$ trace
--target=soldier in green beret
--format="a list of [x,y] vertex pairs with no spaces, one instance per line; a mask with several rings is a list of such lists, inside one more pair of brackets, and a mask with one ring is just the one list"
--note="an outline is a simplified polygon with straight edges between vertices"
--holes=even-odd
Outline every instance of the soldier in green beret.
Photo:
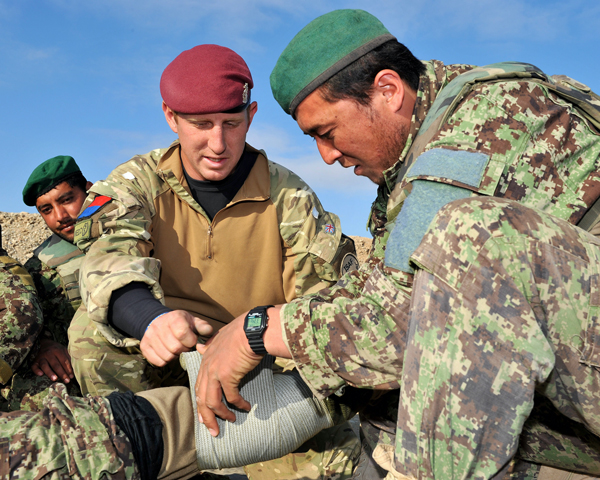
[[[312,21],[285,47],[270,77],[273,94],[283,109],[295,119],[303,132],[313,137],[325,163],[337,162],[379,185],[369,223],[375,241],[371,257],[359,272],[325,292],[270,309],[265,341],[267,352],[294,359],[304,379],[318,396],[329,396],[346,383],[377,391],[361,415],[364,442],[377,461],[361,478],[500,478],[510,473],[535,477],[540,463],[600,475],[600,410],[597,398],[599,387],[596,282],[599,242],[585,231],[599,232],[597,201],[600,191],[597,175],[600,153],[600,100],[589,88],[565,76],[550,77],[528,63],[500,63],[482,67],[418,60],[373,16],[362,10],[335,10]],[[205,355],[197,386],[200,413],[206,425],[216,430],[215,414],[230,420],[233,415],[217,400],[222,387],[227,399],[240,408],[247,408],[235,385],[256,362],[242,337],[242,316],[223,329],[209,347],[199,347]],[[576,435],[558,433],[554,418]],[[566,257],[579,250],[577,266]],[[568,454],[556,454],[556,444],[563,445]]]
[[69,384],[69,393],[76,394],[80,393],[67,349],[67,330],[74,315],[81,302],[78,285],[78,273],[83,254],[73,243],[75,220],[87,195],[86,191],[92,184],[84,178],[75,160],[69,156],[56,156],[40,164],[31,174],[23,190],[23,202],[29,206],[35,206],[53,234],[36,249],[32,257],[26,262],[25,267],[32,279],[42,308],[44,322],[43,329],[30,339],[32,347],[26,362],[12,375],[10,384],[6,384],[1,393],[7,401],[6,409],[38,408],[46,394],[44,390],[54,382],[59,381]]

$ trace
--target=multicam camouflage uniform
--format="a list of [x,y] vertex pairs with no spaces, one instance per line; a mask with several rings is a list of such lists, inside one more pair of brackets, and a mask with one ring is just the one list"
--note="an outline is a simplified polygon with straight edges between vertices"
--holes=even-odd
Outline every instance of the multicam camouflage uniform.
[[5,411],[27,409],[36,409],[45,395],[41,393],[52,383],[47,376],[37,377],[31,370],[30,364],[39,347],[38,338],[43,327],[43,316],[32,279],[25,269],[15,260],[7,256],[6,252],[0,248],[0,329],[2,341],[0,348],[0,410]]
[[[335,283],[342,272],[356,264],[352,241],[342,234],[338,216],[324,211],[313,191],[292,172],[267,160],[263,153],[247,146],[246,150],[259,155],[250,174],[231,203],[216,214],[211,221],[189,192],[182,170],[178,140],[168,148],[135,157],[113,171],[106,181],[99,181],[91,188],[83,210],[99,202],[102,206],[90,216],[78,221],[75,236],[78,246],[87,252],[81,271],[81,291],[87,311],[79,310],[69,329],[69,348],[77,377],[85,394],[106,395],[115,390],[138,392],[157,387],[187,384],[187,377],[176,361],[163,368],[152,367],[140,354],[139,341],[114,330],[106,319],[111,292],[134,281],[146,283],[157,298],[173,309],[183,309],[210,322],[216,330],[245,311],[257,305],[278,304]],[[267,479],[270,470],[275,477],[298,474],[306,478],[347,478],[359,453],[358,440],[347,424],[327,430],[301,453],[296,456],[257,466],[257,473],[249,466],[248,476]],[[332,437],[339,441],[338,447],[331,444]]]
[[[446,67],[438,61],[426,62],[427,72],[421,80],[409,138],[399,162],[387,172],[404,180],[396,185],[385,206],[386,226],[377,225],[380,236],[376,240],[372,257],[360,270],[347,276],[333,288],[308,298],[294,300],[282,310],[285,337],[301,373],[316,394],[329,395],[345,383],[379,389],[399,388],[404,357],[415,365],[411,356],[404,355],[409,328],[415,328],[409,321],[409,309],[413,287],[413,271],[407,261],[421,240],[436,212],[449,201],[478,194],[509,198],[575,223],[579,222],[599,196],[600,186],[597,176],[600,141],[598,126],[589,115],[566,100],[536,70],[532,79],[502,78],[468,84],[470,89],[447,90],[449,77],[458,71],[474,72],[469,66]],[[409,448],[418,439],[407,435],[397,439],[382,430],[372,442],[380,442],[379,456],[386,451],[385,439],[396,443],[396,459],[388,458],[387,466],[413,476],[434,474],[423,465],[424,459]],[[438,457],[442,478],[459,477],[458,468],[452,471]],[[411,417],[398,415],[398,430],[414,428]],[[383,217],[385,196],[380,193],[373,211]],[[389,234],[395,227],[394,254],[390,255]],[[548,464],[547,452],[542,451],[537,461]],[[449,451],[448,441],[440,441],[439,450]],[[401,394],[408,397],[413,393],[409,385]],[[418,438],[426,439],[433,440],[423,431]],[[529,451],[523,458],[538,458]],[[574,468],[572,463],[565,462],[562,468]],[[458,173],[469,170],[471,178]],[[473,408],[475,415],[479,404],[475,402]],[[597,451],[594,462],[600,459]]]

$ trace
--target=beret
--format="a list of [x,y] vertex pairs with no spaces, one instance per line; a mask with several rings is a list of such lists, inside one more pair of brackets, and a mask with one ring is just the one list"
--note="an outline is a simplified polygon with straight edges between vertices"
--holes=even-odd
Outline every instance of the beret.
[[70,176],[76,173],[81,173],[80,169],[72,156],[57,156],[47,160],[35,168],[27,181],[23,191],[23,200],[26,205],[31,206],[35,206],[38,197],[46,193]]
[[252,76],[247,65],[243,59],[231,49],[217,45],[205,44],[194,47],[179,54],[163,71],[160,82],[160,91],[165,104],[175,112],[187,114],[202,114],[241,111],[246,108],[250,101],[249,91],[253,86]]
[[273,95],[285,112],[294,116],[295,109],[307,96],[333,76],[359,58],[386,42],[395,39],[377,18],[363,10],[343,9],[330,12],[315,19],[302,29],[291,41],[280,56],[270,76],[270,82]]

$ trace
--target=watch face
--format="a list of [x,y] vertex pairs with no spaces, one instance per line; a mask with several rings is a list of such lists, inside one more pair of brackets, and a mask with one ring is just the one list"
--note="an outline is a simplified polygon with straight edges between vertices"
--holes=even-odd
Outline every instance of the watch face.
[[246,323],[246,331],[259,329],[262,325],[262,314],[260,313],[251,313],[247,316]]

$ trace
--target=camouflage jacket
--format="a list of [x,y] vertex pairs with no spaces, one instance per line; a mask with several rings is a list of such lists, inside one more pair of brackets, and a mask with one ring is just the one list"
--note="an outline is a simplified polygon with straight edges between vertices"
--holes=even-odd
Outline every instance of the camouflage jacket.
[[[466,66],[446,67],[438,62],[427,62],[427,73],[421,79],[409,140],[398,164],[393,167],[399,181],[388,198],[383,216],[384,196],[378,197],[374,210],[387,220],[380,240],[376,239],[375,252],[366,264],[333,287],[314,296],[293,301],[282,309],[282,328],[284,337],[304,379],[317,395],[329,395],[346,383],[357,386],[385,389],[399,388],[412,283],[408,257],[418,244],[438,208],[453,199],[473,195],[488,195],[508,198],[576,223],[589,211],[600,193],[599,169],[600,137],[598,128],[584,111],[557,93],[550,82],[532,78],[502,78],[473,84],[459,95],[452,88],[464,75],[457,76],[451,84],[447,82],[450,72],[465,71],[467,75],[475,69]],[[600,110],[600,101],[592,99],[590,108]],[[438,116],[438,108],[447,107],[442,116]]]
[[6,252],[0,248],[0,335],[2,339],[0,346],[0,384],[6,384],[31,351],[34,346],[43,326],[43,317],[39,302],[37,298],[33,281],[25,269],[15,260],[7,256]]
[[25,263],[25,267],[32,277],[36,287],[43,311],[45,322],[44,336],[51,338],[64,346],[68,344],[67,330],[74,315],[81,303],[81,297],[79,291],[79,270],[84,254],[73,244],[53,234],[40,245],[34,252],[32,257]]
[[137,346],[138,340],[125,337],[110,326],[106,318],[111,292],[133,281],[147,283],[157,299],[174,309],[183,309],[208,321],[217,329],[245,311],[257,305],[282,303],[304,294],[332,284],[339,278],[346,255],[354,255],[352,241],[342,235],[338,216],[324,211],[313,191],[295,174],[267,159],[263,152],[245,147],[258,153],[258,158],[247,179],[232,201],[211,220],[192,196],[184,176],[178,140],[168,148],[135,157],[113,171],[105,181],[97,182],[91,189],[76,227],[76,238],[79,247],[88,251],[82,267],[82,295],[89,314],[101,333],[113,344],[119,346]]

